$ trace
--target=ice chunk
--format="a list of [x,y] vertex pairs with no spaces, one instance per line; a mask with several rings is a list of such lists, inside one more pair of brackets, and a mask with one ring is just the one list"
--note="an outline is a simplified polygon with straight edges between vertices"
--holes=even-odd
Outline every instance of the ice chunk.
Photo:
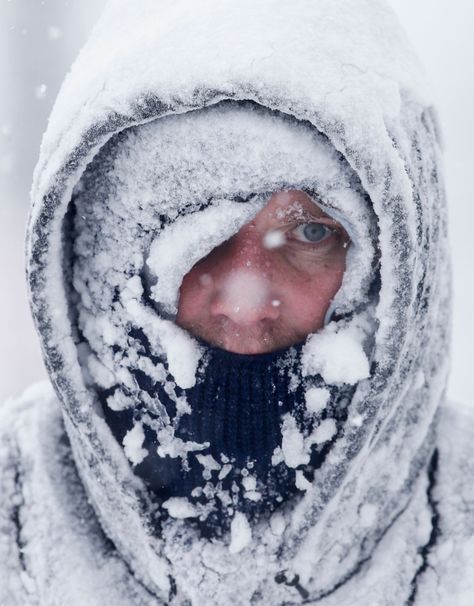
[[231,523],[231,541],[229,547],[229,552],[232,554],[236,554],[240,552],[251,543],[252,537],[252,533],[251,528],[245,515],[241,512],[237,512],[234,517]]

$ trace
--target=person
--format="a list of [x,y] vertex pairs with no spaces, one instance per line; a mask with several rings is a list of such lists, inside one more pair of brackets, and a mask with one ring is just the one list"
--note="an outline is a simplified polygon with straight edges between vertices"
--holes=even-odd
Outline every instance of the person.
[[27,268],[32,310],[52,385],[40,384],[0,407],[0,603],[57,605],[262,604],[377,605],[471,604],[473,597],[473,416],[470,410],[446,402],[445,390],[449,361],[450,294],[446,215],[437,122],[420,68],[390,9],[380,0],[211,1],[111,0],[63,85],[44,136],[33,185],[27,247]]

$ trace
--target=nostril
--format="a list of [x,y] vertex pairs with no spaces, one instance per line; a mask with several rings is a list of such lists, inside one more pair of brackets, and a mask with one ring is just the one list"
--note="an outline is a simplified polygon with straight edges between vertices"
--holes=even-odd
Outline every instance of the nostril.
[[215,317],[224,317],[230,320],[236,325],[249,326],[256,324],[264,320],[276,320],[280,315],[279,307],[273,306],[271,300],[264,304],[256,305],[243,305],[233,304],[217,296],[211,304],[211,315]]

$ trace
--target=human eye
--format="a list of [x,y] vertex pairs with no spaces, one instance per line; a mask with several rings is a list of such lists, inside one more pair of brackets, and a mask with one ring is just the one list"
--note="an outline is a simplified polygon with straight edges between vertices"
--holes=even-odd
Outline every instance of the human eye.
[[306,244],[318,244],[327,240],[336,234],[336,230],[323,223],[315,222],[306,222],[298,225],[290,231],[290,238]]

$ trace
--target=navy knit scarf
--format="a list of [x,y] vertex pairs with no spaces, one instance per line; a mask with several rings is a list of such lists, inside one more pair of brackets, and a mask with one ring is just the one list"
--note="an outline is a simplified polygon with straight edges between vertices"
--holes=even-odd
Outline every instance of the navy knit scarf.
[[[176,436],[186,441],[209,444],[208,448],[189,454],[184,465],[181,458],[160,457],[157,452],[158,443],[156,433],[145,424],[145,444],[149,454],[135,469],[135,473],[144,480],[157,503],[161,504],[171,497],[185,497],[190,503],[203,505],[206,513],[189,522],[197,524],[204,536],[216,536],[226,531],[235,511],[243,512],[251,522],[269,515],[280,505],[299,492],[295,484],[296,470],[288,467],[278,455],[282,442],[281,423],[285,413],[291,413],[303,435],[310,433],[316,421],[330,417],[336,420],[338,431],[332,441],[320,446],[313,446],[309,464],[298,468],[310,482],[315,470],[320,466],[341,429],[346,416],[346,406],[352,390],[331,390],[331,401],[317,420],[306,412],[304,393],[307,386],[299,374],[301,345],[268,354],[250,355],[234,354],[209,345],[198,370],[196,384],[193,388],[181,391],[191,408],[191,413],[181,416]],[[140,419],[144,411],[139,408],[113,412],[105,403],[109,391],[101,393],[106,421],[120,444],[135,419]],[[144,375],[136,375],[141,388],[161,400],[171,417],[176,414],[175,407],[159,383],[154,383]],[[322,385],[321,378],[311,378],[310,386]],[[168,514],[159,507],[161,520]],[[211,461],[211,465],[203,465],[203,461]]]

